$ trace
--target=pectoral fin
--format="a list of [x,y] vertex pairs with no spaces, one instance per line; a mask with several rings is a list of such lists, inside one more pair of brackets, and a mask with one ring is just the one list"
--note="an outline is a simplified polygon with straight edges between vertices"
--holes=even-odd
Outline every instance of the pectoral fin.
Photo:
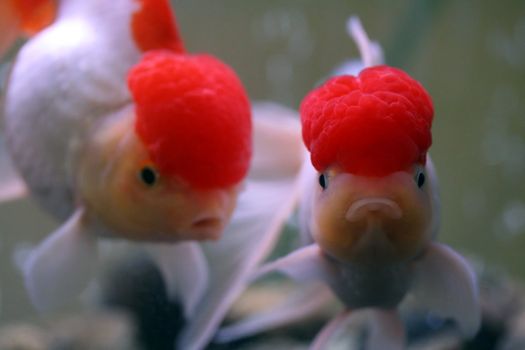
[[411,293],[418,306],[433,312],[442,317],[455,319],[464,334],[469,337],[474,336],[480,325],[480,309],[477,284],[475,274],[465,259],[446,245],[436,243],[432,243],[420,261],[417,261],[414,265],[415,278]]
[[173,300],[181,300],[186,318],[191,319],[199,302],[205,293],[208,286],[209,278],[208,264],[200,246],[195,242],[184,242],[175,244],[163,244],[149,245],[147,248],[161,271],[167,290],[168,296]]
[[327,286],[323,284],[308,284],[299,288],[281,303],[262,313],[254,315],[246,319],[227,327],[220,329],[214,340],[220,343],[225,343],[275,329],[304,320],[317,312],[333,298],[333,295]]
[[256,279],[272,272],[281,272],[293,279],[302,282],[310,282],[321,281],[329,284],[331,277],[330,270],[322,256],[321,250],[317,244],[313,244],[297,250],[282,258],[278,259],[263,266],[258,270],[254,278]]
[[97,262],[97,256],[96,241],[92,233],[86,227],[84,221],[84,213],[83,209],[77,209],[71,217],[63,225],[50,235],[38,246],[30,254],[23,266],[23,273],[26,287],[33,304],[42,311],[54,308],[78,295],[87,285],[93,276]]

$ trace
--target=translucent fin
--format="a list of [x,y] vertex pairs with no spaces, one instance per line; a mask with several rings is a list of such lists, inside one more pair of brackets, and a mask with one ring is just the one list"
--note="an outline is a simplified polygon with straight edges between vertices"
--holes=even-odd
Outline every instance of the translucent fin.
[[23,198],[28,195],[28,191],[27,187],[22,179],[18,174],[5,148],[3,140],[0,139],[0,203],[11,201]]
[[23,270],[25,284],[31,299],[35,306],[42,311],[48,310],[68,301],[78,295],[88,284],[92,278],[97,264],[97,257],[96,240],[91,232],[87,230],[83,221],[84,213],[83,209],[78,209],[59,229],[50,235],[32,252],[24,263]]
[[333,70],[331,76],[346,75],[352,75],[356,76],[362,70],[367,67],[384,64],[384,57],[382,49],[379,43],[370,40],[359,19],[357,16],[351,16],[346,23],[347,34],[353,39],[357,46],[360,53],[361,58],[350,59],[346,61]]
[[380,45],[377,43],[370,40],[365,30],[364,29],[360,20],[357,16],[351,16],[347,22],[347,30],[348,34],[352,37],[358,47],[363,65],[366,67],[382,64],[384,61],[383,53]]
[[298,112],[281,105],[269,102],[258,102],[253,105],[254,143],[254,152],[249,175],[249,179],[263,179],[268,180],[274,178],[280,178],[292,176],[296,176],[301,166],[303,160],[305,148],[302,141],[301,128]]
[[346,310],[338,315],[327,324],[323,328],[317,335],[308,350],[324,350],[329,348],[328,345],[331,339],[334,335],[337,332],[347,323],[352,316],[352,311]]
[[327,286],[319,283],[320,284],[308,284],[299,288],[285,300],[274,307],[262,313],[254,315],[248,318],[230,326],[220,329],[214,341],[221,343],[225,343],[275,329],[301,321],[313,315],[331,300],[333,300],[333,295]]
[[[246,286],[248,278],[256,267],[269,253],[275,244],[283,226],[295,207],[299,197],[300,169],[301,159],[289,159],[288,163],[264,161],[265,166],[277,171],[264,171],[261,167],[252,171],[246,183],[246,188],[239,198],[237,208],[222,238],[216,242],[201,243],[210,268],[210,279],[207,291],[197,308],[195,314],[179,337],[178,348],[185,349],[202,349],[207,345],[233,302]],[[254,130],[256,139],[254,151],[255,164],[263,164],[256,159],[263,159],[275,149],[275,143],[282,141],[289,145],[289,140],[283,138],[272,139],[260,134],[279,129],[280,121],[284,121],[287,115],[272,116],[275,112],[266,114],[268,120],[274,118],[275,127],[261,129],[257,119],[264,114],[260,108],[255,114]],[[280,169],[271,167],[281,163],[287,166]],[[290,157],[302,157],[303,154],[290,153]],[[294,142],[303,142],[299,136]],[[271,142],[258,142],[265,139]]]
[[282,181],[264,182],[248,181],[245,192],[239,198],[238,208],[233,216],[232,221],[221,240],[202,244],[210,266],[210,281],[208,289],[202,301],[197,307],[195,316],[184,330],[180,338],[179,349],[201,349],[206,346],[227,311],[235,299],[245,287],[247,279],[255,267],[260,263],[273,247],[284,223],[295,205],[295,197],[290,195],[290,191],[294,193],[293,184],[288,181]]
[[197,242],[184,242],[176,244],[162,244],[148,245],[147,249],[150,253],[157,264],[162,274],[167,290],[169,297],[173,300],[181,300],[182,302],[186,319],[192,319],[196,308],[208,286],[209,276],[208,266],[201,248]]
[[370,309],[365,311],[368,313],[368,335],[364,349],[367,350],[382,350],[386,349],[391,350],[401,350],[405,349],[405,332],[404,325],[397,310]]
[[313,244],[299,249],[282,258],[278,259],[263,266],[257,271],[256,278],[263,276],[272,272],[281,272],[293,279],[302,282],[311,282],[316,281],[329,282],[330,278],[330,271],[322,258],[322,254],[321,250],[317,244]]
[[0,203],[2,203],[16,200],[21,199],[27,196],[29,192],[23,180],[17,177],[13,177],[9,179],[4,180],[0,183]]
[[439,190],[439,183],[435,167],[431,158],[429,154],[427,154],[426,170],[431,193],[432,219],[431,223],[432,237],[436,237],[440,229],[441,215],[441,210],[440,203],[441,205]]
[[[349,327],[366,327],[366,337],[363,343],[359,348],[365,350],[401,350],[405,349],[405,334],[403,322],[399,316],[397,310],[390,310],[370,308],[368,309],[350,310],[346,310],[342,312],[325,326],[315,338],[309,349],[314,350],[328,349],[330,344],[338,333],[343,333],[340,337],[345,337],[344,331]],[[347,340],[342,344],[348,344]]]
[[447,246],[439,243],[432,243],[422,258],[414,264],[414,281],[411,293],[417,306],[433,312],[442,317],[455,319],[463,333],[468,337],[474,336],[479,328],[481,320],[477,281],[473,271],[464,258]]

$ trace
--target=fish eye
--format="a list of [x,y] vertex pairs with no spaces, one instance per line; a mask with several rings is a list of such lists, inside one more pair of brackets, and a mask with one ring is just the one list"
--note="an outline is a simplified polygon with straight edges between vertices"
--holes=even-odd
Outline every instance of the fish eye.
[[322,188],[325,189],[327,188],[328,181],[327,180],[327,176],[323,173],[321,173],[319,177],[319,183]]
[[149,166],[144,166],[140,171],[139,177],[142,182],[149,187],[151,187],[155,185],[158,179],[158,174],[156,170]]
[[425,175],[423,171],[419,170],[416,174],[415,179],[414,179],[417,184],[417,185],[421,189],[424,184],[426,180],[426,179]]

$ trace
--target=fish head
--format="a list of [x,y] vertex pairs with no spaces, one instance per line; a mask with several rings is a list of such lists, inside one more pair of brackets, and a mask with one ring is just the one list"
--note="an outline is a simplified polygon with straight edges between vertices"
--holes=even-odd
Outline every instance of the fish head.
[[399,262],[414,258],[432,237],[433,217],[433,186],[427,184],[429,176],[427,166],[427,151],[431,143],[430,129],[433,116],[433,107],[429,96],[420,84],[401,70],[386,66],[376,66],[364,70],[356,77],[348,75],[333,78],[309,94],[301,103],[301,118],[303,126],[303,139],[311,154],[312,163],[319,173],[319,187],[314,198],[311,227],[313,237],[326,252],[340,260],[352,262]]
[[147,55],[130,73],[129,85],[135,103],[98,126],[90,142],[92,146],[83,158],[83,165],[78,177],[84,179],[80,186],[83,199],[96,218],[118,235],[129,239],[147,241],[212,240],[220,237],[232,214],[250,164],[251,154],[251,114],[249,101],[240,82],[230,68],[211,56],[189,56],[163,51]]
[[429,180],[433,178],[423,166],[418,164],[406,170],[394,172],[380,177],[376,176],[372,177],[347,173],[336,169],[331,169],[319,174],[319,183],[313,202],[312,233],[313,237],[326,252],[342,261],[353,262],[394,262],[405,261],[417,256],[432,237],[434,187]]

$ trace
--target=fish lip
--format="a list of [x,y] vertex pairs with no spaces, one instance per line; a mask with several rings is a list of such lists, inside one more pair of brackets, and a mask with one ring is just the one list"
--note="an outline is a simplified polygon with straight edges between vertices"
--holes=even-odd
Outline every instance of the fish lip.
[[223,217],[218,215],[204,215],[200,216],[193,220],[190,226],[191,231],[196,232],[201,239],[208,239],[215,240],[221,237],[224,226],[225,221]]
[[382,197],[367,197],[356,200],[352,203],[350,207],[346,212],[345,217],[348,221],[352,222],[356,222],[364,218],[366,214],[371,212],[384,213],[388,218],[395,219],[400,219],[403,214],[401,209],[399,205],[394,201],[390,199]]
[[222,219],[218,217],[203,217],[205,218],[198,219],[193,221],[191,225],[192,228],[200,229],[201,228],[219,227],[222,223]]

